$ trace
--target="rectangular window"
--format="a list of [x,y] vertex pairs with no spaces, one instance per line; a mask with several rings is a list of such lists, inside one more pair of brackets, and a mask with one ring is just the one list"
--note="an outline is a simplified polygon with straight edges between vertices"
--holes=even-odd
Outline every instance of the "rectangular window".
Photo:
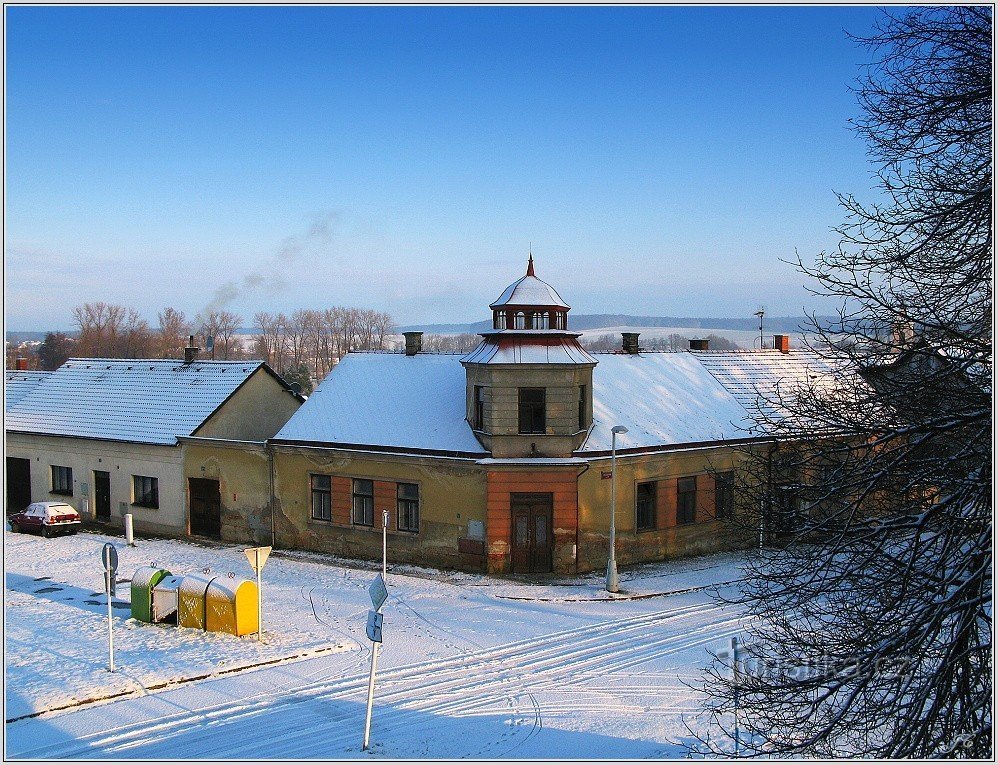
[[398,483],[397,488],[397,526],[400,531],[419,532],[419,488],[417,484],[405,483]]
[[158,478],[152,477],[133,475],[133,504],[139,506],[154,508],[159,508],[158,483]]
[[734,476],[733,472],[715,474],[715,508],[716,518],[724,520],[732,519],[734,512]]
[[579,430],[585,430],[588,426],[588,420],[586,416],[586,412],[587,408],[586,403],[586,386],[582,384],[579,388],[578,413]]
[[69,496],[73,496],[73,479],[72,468],[68,467],[51,465],[52,483],[51,493]]
[[519,421],[519,434],[541,434],[546,432],[545,411],[545,388],[518,388]]
[[678,478],[677,495],[677,524],[690,524],[695,522],[696,518],[696,477]]
[[802,508],[802,487],[798,484],[789,484],[776,486],[776,509],[778,516],[779,529],[786,530],[791,529],[791,524],[799,521],[798,517]]
[[331,477],[327,475],[311,475],[311,494],[312,518],[318,520],[331,521]]
[[474,386],[474,428],[477,430],[484,430],[484,386]]
[[364,479],[353,479],[352,522],[357,525],[373,526],[374,510],[373,481]]
[[656,529],[656,484],[651,482],[637,484],[636,493],[636,527],[639,532]]

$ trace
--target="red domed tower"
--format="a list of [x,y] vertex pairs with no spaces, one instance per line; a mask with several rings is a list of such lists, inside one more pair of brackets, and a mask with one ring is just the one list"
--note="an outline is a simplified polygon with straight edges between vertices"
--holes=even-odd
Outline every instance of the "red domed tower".
[[536,277],[531,254],[525,276],[510,285],[490,307],[493,312],[493,329],[482,333],[483,340],[477,348],[461,360],[467,371],[467,418],[479,439],[496,457],[569,456],[584,440],[592,421],[592,371],[597,362],[577,341],[580,334],[568,331],[568,313],[570,309],[553,287]]

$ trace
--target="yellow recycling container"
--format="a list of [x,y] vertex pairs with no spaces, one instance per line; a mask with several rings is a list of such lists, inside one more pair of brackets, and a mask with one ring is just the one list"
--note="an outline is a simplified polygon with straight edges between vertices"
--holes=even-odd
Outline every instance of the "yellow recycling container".
[[256,584],[248,580],[236,578],[216,578],[211,581],[205,594],[206,614],[206,627],[208,631],[223,632],[240,636],[256,632],[259,626],[258,593]]
[[189,575],[182,578],[178,589],[178,626],[206,630],[206,615],[205,594],[212,580],[196,576]]

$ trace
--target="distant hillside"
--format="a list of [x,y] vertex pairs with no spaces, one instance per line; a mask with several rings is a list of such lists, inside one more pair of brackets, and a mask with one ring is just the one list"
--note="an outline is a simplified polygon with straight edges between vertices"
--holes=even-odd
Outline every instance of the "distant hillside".
[[[603,314],[570,314],[569,327],[575,330],[586,330],[610,327],[682,327],[708,330],[721,329],[758,332],[758,319],[754,317],[745,318],[733,317],[708,317],[704,318],[682,317],[661,317]],[[482,321],[470,324],[437,324],[399,326],[399,331],[421,331],[431,334],[445,334],[478,333],[492,328],[491,321]],[[809,323],[805,317],[764,317],[764,333],[800,333]]]

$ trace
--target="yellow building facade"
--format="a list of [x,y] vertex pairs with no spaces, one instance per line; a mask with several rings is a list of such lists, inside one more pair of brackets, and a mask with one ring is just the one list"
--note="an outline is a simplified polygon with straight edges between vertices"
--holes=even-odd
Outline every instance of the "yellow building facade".
[[313,551],[346,558],[380,560],[385,527],[389,562],[503,574],[569,574],[604,569],[608,559],[612,485],[616,485],[616,559],[623,565],[687,556],[754,544],[757,509],[743,505],[736,489],[740,465],[750,450],[768,448],[773,439],[752,431],[752,409],[760,390],[812,375],[813,358],[780,342],[773,351],[714,352],[699,340],[685,353],[651,353],[640,349],[637,333],[625,333],[618,353],[588,354],[570,327],[569,307],[552,287],[536,277],[531,260],[526,275],[509,286],[491,306],[493,324],[475,350],[465,355],[425,353],[418,332],[407,333],[404,352],[348,353],[274,437],[255,442],[200,434],[184,439],[183,470],[189,505],[205,481],[215,486],[223,540]]

